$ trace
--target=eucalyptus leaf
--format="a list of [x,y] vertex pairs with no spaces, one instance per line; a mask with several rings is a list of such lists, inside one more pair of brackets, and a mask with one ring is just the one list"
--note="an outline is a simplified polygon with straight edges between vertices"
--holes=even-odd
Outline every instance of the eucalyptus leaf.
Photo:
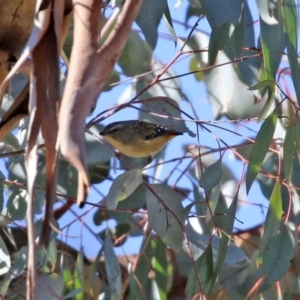
[[111,210],[116,208],[119,201],[121,201],[125,199],[134,192],[139,185],[143,182],[142,175],[142,173],[140,169],[134,169],[127,171],[117,177],[112,184],[104,203],[107,207],[107,208]]
[[251,87],[249,87],[249,90],[255,90],[262,89],[270,85],[274,85],[276,83],[273,81],[269,80],[265,80],[263,81],[262,81],[258,83]]
[[222,178],[222,158],[220,158],[213,164],[208,167],[205,171],[200,179],[200,185],[203,189],[208,190],[210,190],[220,183],[220,182]]
[[296,5],[294,0],[287,0],[282,3],[280,2],[279,6],[283,25],[283,29],[286,43],[288,60],[292,75],[291,77],[293,81],[294,86],[297,98],[298,104],[300,103],[300,89],[299,85],[300,77],[300,69],[298,61],[298,50],[297,52],[298,46],[298,14]]
[[263,161],[271,143],[275,129],[277,120],[277,114],[275,110],[264,122],[261,127],[258,133],[250,156],[248,169],[246,179],[246,188],[248,193],[261,167]]
[[9,253],[4,241],[0,235],[0,276],[8,272],[11,266],[11,262]]
[[138,25],[142,30],[143,34],[144,34],[147,41],[153,49],[155,49],[157,41],[158,34],[157,33],[157,29],[162,17],[168,6],[167,4],[167,0],[163,0],[157,1],[154,6],[152,0],[144,0],[139,12],[138,16],[136,20],[136,21]]
[[7,211],[9,216],[14,220],[22,220],[25,218],[27,211],[27,202],[25,199],[27,193],[23,190],[16,190],[16,191],[12,193],[8,199],[7,206]]
[[108,232],[107,231],[106,236],[104,243],[105,266],[106,271],[111,294],[111,299],[117,300],[122,299],[122,284],[121,271],[120,266],[112,245],[111,238]]
[[267,246],[272,237],[278,232],[281,223],[282,217],[282,201],[280,187],[280,183],[278,180],[275,185],[272,193],[268,210],[266,218],[264,231],[260,246],[258,257],[259,262],[262,262],[264,255],[265,251],[267,250]]
[[295,243],[294,238],[290,230],[283,224],[281,231],[273,237],[270,240],[267,247],[263,257],[263,263],[262,267],[267,275],[267,278],[265,279],[268,283],[270,285],[277,281],[281,279],[289,268],[291,259],[295,256]]
[[3,194],[4,190],[4,186],[3,186],[5,178],[4,174],[0,171],[0,212],[2,212],[4,204],[4,196]]
[[293,162],[293,159],[295,151],[296,130],[296,124],[291,123],[287,129],[283,147],[283,156],[284,168],[286,179],[287,179],[289,183],[291,178],[292,173],[291,170]]
[[183,197],[172,189],[172,188],[163,184],[150,184],[146,192],[147,206],[148,211],[149,223],[151,227],[161,237],[164,242],[174,250],[177,251],[181,249],[183,238],[183,218],[182,220],[183,212],[183,207],[181,202],[183,199]]
[[[208,293],[211,285],[211,280],[213,275],[214,263],[213,265],[212,247],[209,243],[202,255],[197,259],[195,263],[196,265],[197,271],[200,277],[201,283],[203,287],[205,293]],[[198,292],[199,288],[199,282],[194,269],[190,269],[189,275],[188,276],[188,280],[186,285],[185,292],[188,298],[188,299],[192,299],[194,295]]]
[[126,43],[118,62],[119,65],[126,76],[134,76],[145,73],[151,70],[152,51],[148,44],[143,40],[138,33],[132,31],[129,36]]
[[[210,243],[212,246],[212,251],[213,259],[214,263],[216,263],[218,255],[220,244],[221,238],[218,236],[211,237],[209,234],[201,234],[195,231],[190,224],[185,225],[185,230],[188,240],[188,245],[184,240],[183,245],[183,250],[189,254],[187,247],[190,247],[191,253],[195,261],[203,254],[205,250]],[[224,262],[223,262],[222,266],[227,268],[234,267],[244,267],[248,265],[250,261],[248,257],[245,255],[244,251],[237,247],[234,243],[230,242],[227,249]]]

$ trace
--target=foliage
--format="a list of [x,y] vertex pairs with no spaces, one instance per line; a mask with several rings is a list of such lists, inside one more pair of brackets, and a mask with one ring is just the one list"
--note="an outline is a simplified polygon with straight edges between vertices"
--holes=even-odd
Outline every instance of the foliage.
[[[298,238],[299,224],[300,120],[299,111],[300,97],[298,53],[298,3],[293,0],[267,1],[194,0],[177,2],[176,6],[183,19],[179,19],[166,0],[162,0],[157,5],[151,0],[112,1],[101,6],[99,1],[86,1],[85,6],[73,6],[72,1],[38,1],[27,1],[28,6],[12,1],[0,15],[0,97],[2,101],[0,126],[2,170],[0,174],[0,296],[9,299],[233,299],[295,299],[300,298]],[[118,161],[112,150],[99,136],[101,128],[113,119],[141,119],[172,127],[185,133],[185,137],[177,137],[147,165],[146,158],[135,159],[122,155]],[[95,251],[95,258],[87,257],[86,249]],[[245,226],[250,219],[256,219],[251,228]],[[3,17],[13,15],[18,6],[19,13],[11,19]],[[246,210],[252,211],[246,217],[241,212]]]

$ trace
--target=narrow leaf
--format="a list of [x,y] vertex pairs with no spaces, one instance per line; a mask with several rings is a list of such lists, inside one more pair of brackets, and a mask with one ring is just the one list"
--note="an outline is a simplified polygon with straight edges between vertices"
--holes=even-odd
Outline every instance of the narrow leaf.
[[266,87],[267,91],[267,99],[259,115],[258,119],[258,123],[262,121],[266,116],[269,112],[271,108],[273,105],[275,98],[275,86],[269,85],[270,86]]
[[246,189],[248,193],[259,171],[270,145],[275,130],[277,119],[277,115],[275,110],[264,122],[261,127],[257,135],[257,137],[250,156],[248,169],[246,179]]
[[[199,273],[201,282],[205,293],[208,293],[209,289],[211,285],[211,280],[213,273],[213,263],[212,248],[211,244],[209,244],[202,255],[200,257],[196,262],[197,272]],[[195,294],[199,291],[199,286],[196,275],[194,269],[191,269],[189,273],[188,280],[186,285],[185,292],[187,298],[185,299],[192,299]]]
[[260,246],[260,248],[258,256],[258,260],[262,261],[268,244],[273,236],[278,233],[279,227],[281,223],[282,217],[282,208],[281,189],[281,185],[279,181],[277,181],[274,187],[270,200],[270,202],[266,218],[264,231]]
[[[74,276],[75,280],[74,285],[74,289],[81,289],[84,284],[84,272],[83,255],[82,251],[81,249],[78,253],[78,254],[75,267]],[[83,290],[81,293],[77,293],[75,297],[76,300],[83,299]]]
[[0,171],[0,212],[2,212],[4,203],[3,190],[3,185],[5,178],[4,174]]
[[82,288],[78,288],[76,289],[75,289],[71,291],[66,295],[62,298],[63,300],[75,297],[76,296],[81,293],[82,293]]
[[232,233],[236,212],[238,199],[239,191],[239,187],[231,203],[229,208],[227,208],[227,205],[224,196],[221,194],[218,204],[214,212],[215,214],[214,218],[216,223],[219,228],[223,230],[226,234],[231,235]]
[[283,30],[285,35],[287,50],[287,54],[292,76],[291,75],[293,82],[298,102],[300,104],[300,88],[299,84],[300,80],[300,70],[298,62],[298,20],[297,16],[298,14],[297,10],[297,6],[294,0],[284,0],[286,1],[281,1],[279,6],[281,10],[281,16],[283,24]]
[[119,263],[116,254],[115,254],[110,234],[109,234],[107,230],[104,244],[105,266],[106,272],[109,285],[111,293],[111,299],[118,300],[118,299],[122,299],[122,284],[121,271]]
[[215,61],[218,54],[218,51],[223,49],[229,39],[231,35],[231,28],[232,24],[228,22],[227,22],[218,27],[216,27],[212,29],[212,31],[209,43],[209,65],[213,65]]
[[224,231],[221,237],[219,245],[218,250],[217,258],[215,263],[213,275],[211,281],[210,291],[212,291],[214,287],[216,281],[218,277],[227,255],[228,251],[228,247],[230,243],[230,237],[229,237],[232,233],[235,216],[236,212],[239,189],[238,189],[236,194],[229,208],[227,208],[226,203],[224,197],[220,197],[218,204],[215,211],[216,214],[215,219],[218,227]]
[[177,44],[177,38],[173,25],[171,15],[169,10],[168,3],[166,4],[166,8],[163,15],[164,19],[165,22],[169,32],[171,36],[175,43],[175,48]]
[[271,80],[275,80],[278,67],[281,60],[281,56],[277,53],[284,50],[286,45],[284,39],[284,35],[281,24],[279,24],[278,20],[280,21],[278,6],[272,6],[272,14],[270,14],[270,1],[262,1],[256,0],[260,15],[260,24],[261,34],[260,38],[263,55],[263,61],[265,74],[265,79]]
[[166,293],[168,289],[168,285],[169,277],[171,274],[172,268],[170,264],[168,263],[166,250],[167,250],[164,243],[162,242],[160,238],[151,241],[151,246],[153,251],[152,266],[153,269],[155,273],[155,278],[159,292],[161,300],[165,300],[168,298],[167,297]]
[[133,169],[128,171],[127,171],[117,177],[114,181],[108,193],[107,197],[105,201],[105,206],[106,204],[107,208],[111,210],[116,208],[118,202],[123,200],[125,199],[134,192],[139,185],[143,182],[142,177],[142,173],[140,169]]
[[291,177],[291,171],[294,154],[295,146],[296,132],[296,128],[295,124],[292,123],[287,129],[283,147],[283,158],[284,166],[285,176],[288,181],[290,181]]
[[200,187],[201,187],[206,190],[210,190],[220,183],[220,182],[222,178],[222,158],[221,158],[207,168],[200,179]]
[[257,90],[262,89],[270,85],[274,85],[275,83],[274,81],[268,80],[264,80],[258,83],[253,86],[249,87],[249,90]]

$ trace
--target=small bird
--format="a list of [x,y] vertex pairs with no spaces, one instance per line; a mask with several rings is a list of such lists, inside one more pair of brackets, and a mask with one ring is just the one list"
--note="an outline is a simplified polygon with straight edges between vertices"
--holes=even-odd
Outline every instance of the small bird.
[[144,157],[148,157],[148,162],[150,163],[153,155],[160,151],[166,144],[171,139],[178,135],[183,135],[183,133],[166,127],[164,126],[148,122],[137,120],[130,120],[128,121],[123,121],[111,123],[104,128],[99,134],[103,136],[110,144],[122,153],[128,156],[137,158]]

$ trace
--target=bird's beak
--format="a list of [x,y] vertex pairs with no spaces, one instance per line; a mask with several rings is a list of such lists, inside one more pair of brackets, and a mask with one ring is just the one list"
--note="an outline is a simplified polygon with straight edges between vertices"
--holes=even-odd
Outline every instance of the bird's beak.
[[99,134],[103,136],[105,135],[105,132],[104,131],[100,131]]

